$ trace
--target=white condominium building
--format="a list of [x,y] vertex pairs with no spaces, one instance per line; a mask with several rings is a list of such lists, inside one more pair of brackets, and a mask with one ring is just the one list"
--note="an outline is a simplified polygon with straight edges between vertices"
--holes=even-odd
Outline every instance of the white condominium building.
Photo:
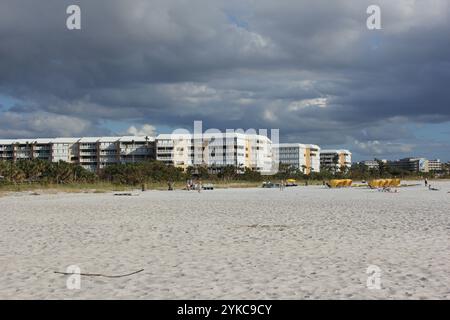
[[361,164],[367,167],[367,169],[372,170],[378,170],[379,168],[379,161],[380,161],[385,164],[387,164],[388,161],[385,159],[378,160],[374,159],[375,160],[364,160],[357,163],[360,164]]
[[444,167],[443,164],[440,159],[434,159],[432,160],[428,160],[428,168],[430,172],[436,172],[443,171]]
[[292,167],[299,170],[305,174],[309,174],[312,172],[320,172],[320,147],[316,145],[310,144],[301,144],[287,143],[285,144],[281,144],[274,146],[275,158],[277,158],[280,164],[290,165]]
[[8,160],[15,161],[23,159],[38,159],[56,162],[62,161],[79,164],[86,169],[93,171],[97,171],[103,168],[109,164],[118,163],[132,163],[154,158],[155,139],[150,137],[125,136],[123,137],[95,137],[73,138],[35,139],[0,140],[0,160]]
[[162,134],[156,137],[156,159],[164,162],[185,169],[191,166],[202,165],[208,167],[211,172],[219,172],[224,166],[233,166],[243,168],[249,168],[262,173],[271,173],[273,161],[272,158],[271,141],[267,136],[238,133],[227,133],[179,134],[175,133],[173,134]]
[[234,132],[222,133],[218,132],[198,134],[184,133],[160,134],[157,138],[141,136],[67,138],[0,140],[0,160],[17,161],[23,159],[38,159],[55,162],[63,161],[80,165],[86,169],[97,172],[110,164],[133,163],[151,159],[155,159],[185,169],[192,166],[205,166],[213,173],[217,173],[227,166],[234,166],[241,169],[248,168],[264,174],[276,174],[279,164],[288,164],[306,174],[318,172],[325,167],[336,167],[337,171],[343,166],[351,167],[351,153],[347,150],[321,150],[319,146],[311,144],[282,144],[272,145],[272,141],[264,135]]
[[346,167],[351,168],[352,155],[350,151],[342,149],[340,150],[322,150],[320,153],[320,161],[321,169],[326,168],[334,168],[338,170],[342,167]]
[[50,139],[35,139],[33,144],[28,143],[29,142],[24,140],[0,140],[0,160],[7,160],[14,161],[24,159],[30,159],[35,158],[45,160],[51,160],[52,147],[49,143]]

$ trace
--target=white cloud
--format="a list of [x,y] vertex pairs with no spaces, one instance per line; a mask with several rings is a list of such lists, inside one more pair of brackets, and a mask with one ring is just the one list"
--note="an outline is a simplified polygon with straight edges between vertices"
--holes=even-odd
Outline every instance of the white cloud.
[[96,129],[91,121],[88,120],[66,115],[62,115],[39,111],[30,113],[20,113],[7,111],[7,112],[0,113],[0,136],[6,138],[23,138],[46,137],[54,137],[59,136],[63,137],[72,136],[81,136],[86,135],[87,132],[92,133],[101,133],[100,130]]
[[362,142],[355,139],[354,146],[355,150],[362,154],[367,155],[372,155],[395,154],[411,152],[414,148],[414,145],[410,144],[403,143],[381,142],[377,140]]
[[289,111],[295,111],[309,107],[316,107],[323,108],[327,107],[328,102],[327,98],[314,98],[312,99],[306,99],[298,101],[291,102],[288,107]]
[[[409,123],[438,123],[450,120],[448,104],[450,93],[444,88],[450,79],[449,69],[450,45],[444,40],[448,34],[449,0],[379,0],[382,11],[382,32],[372,32],[366,29],[366,8],[371,2],[285,0],[275,2],[271,0],[191,0],[135,0],[132,6],[120,0],[83,1],[90,23],[89,34],[83,33],[76,37],[67,37],[66,30],[52,27],[60,23],[58,12],[62,1],[50,0],[38,8],[47,16],[43,21],[31,6],[15,0],[1,0],[0,8],[0,37],[5,45],[0,47],[0,92],[17,100],[8,106],[15,116],[0,113],[0,137],[46,135],[92,135],[116,128],[108,123],[119,123],[125,134],[153,134],[154,126],[141,124],[159,123],[168,128],[190,126],[194,120],[203,120],[209,127],[280,128],[284,140],[305,141],[334,148],[357,140],[362,142],[354,147],[364,153],[378,154],[389,148],[410,151],[410,145],[398,144],[385,145],[385,141],[411,143],[420,151],[425,143],[416,140]],[[406,120],[400,123],[390,121],[397,116]],[[436,154],[450,153],[436,147]]]
[[386,22],[384,30],[388,33],[398,33],[407,32],[412,29],[416,28],[429,28],[433,26],[448,25],[448,22],[450,6],[448,0],[431,0],[423,1],[409,0],[389,1],[385,0],[380,3],[382,11],[386,18]]
[[128,134],[134,136],[156,136],[156,128],[153,126],[149,124],[144,124],[139,128],[132,126],[127,129],[126,134]]

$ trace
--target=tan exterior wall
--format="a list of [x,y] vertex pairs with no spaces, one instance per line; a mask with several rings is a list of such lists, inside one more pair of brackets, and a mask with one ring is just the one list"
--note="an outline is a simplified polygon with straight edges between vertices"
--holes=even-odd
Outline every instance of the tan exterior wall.
[[346,158],[344,153],[340,153],[339,156],[339,165],[340,167],[345,166]]
[[305,174],[309,175],[311,171],[311,150],[310,148],[306,148],[305,151],[305,166],[306,164]]
[[250,166],[251,168],[252,160],[252,153],[251,149],[252,145],[251,144],[250,139],[246,139],[245,142],[245,167],[249,168]]

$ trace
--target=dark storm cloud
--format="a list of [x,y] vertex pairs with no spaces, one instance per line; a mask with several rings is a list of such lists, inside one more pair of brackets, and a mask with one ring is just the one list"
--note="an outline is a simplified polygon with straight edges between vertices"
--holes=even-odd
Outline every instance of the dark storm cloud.
[[[365,155],[412,152],[420,147],[408,128],[409,123],[443,123],[450,120],[450,75],[449,6],[447,0],[416,1],[381,1],[383,30],[369,31],[366,27],[366,7],[374,1],[209,1],[205,0],[183,1],[118,1],[5,0],[0,3],[0,94],[20,101],[6,111],[0,111],[0,137],[105,134],[110,131],[102,125],[107,120],[172,127],[190,127],[194,120],[204,120],[204,127],[224,128],[280,128],[284,140],[314,143],[325,145],[346,145]],[[65,27],[66,7],[70,4],[80,4],[82,11],[82,31],[68,31]]]

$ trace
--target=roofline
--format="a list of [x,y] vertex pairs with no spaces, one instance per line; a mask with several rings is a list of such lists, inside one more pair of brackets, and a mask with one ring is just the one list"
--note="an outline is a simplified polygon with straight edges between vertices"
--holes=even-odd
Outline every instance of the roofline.
[[155,141],[155,137],[151,136],[116,136],[110,137],[106,136],[104,137],[98,136],[100,137],[66,137],[44,138],[39,138],[11,139],[0,139],[0,144],[6,145],[9,144],[36,144],[65,143],[72,143],[83,142],[87,143],[102,142],[106,142],[133,141],[131,140],[140,141],[147,141],[147,139],[151,142]]

